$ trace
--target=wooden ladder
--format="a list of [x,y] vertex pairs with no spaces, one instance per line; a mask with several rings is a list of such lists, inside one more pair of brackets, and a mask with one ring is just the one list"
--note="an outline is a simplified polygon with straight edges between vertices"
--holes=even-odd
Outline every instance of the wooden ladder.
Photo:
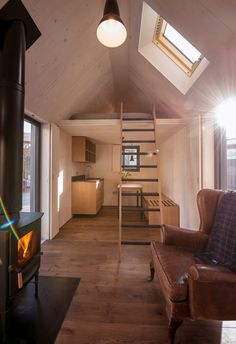
[[[159,205],[162,205],[161,192],[161,183],[158,174],[157,155],[159,151],[157,144],[156,112],[155,107],[153,109],[152,118],[149,119],[145,118],[134,118],[124,117],[123,108],[123,104],[121,105],[120,124],[120,144],[121,148],[120,165],[120,171],[119,204],[119,259],[121,256],[121,244],[132,244],[132,241],[128,241],[122,240],[122,230],[130,228],[144,228],[149,229],[154,228],[159,229],[163,223],[163,215],[162,206],[158,207],[152,207],[146,208],[141,205],[136,207],[124,206],[122,205],[123,201],[123,197],[137,196],[137,193],[123,191],[123,187],[126,182],[133,183],[133,182],[148,183],[155,183],[156,186],[154,192],[139,192],[138,195],[142,198],[146,196],[152,196],[157,197],[159,201]],[[124,164],[123,156],[132,155],[146,156],[150,155],[156,157],[156,164],[140,164],[138,169],[156,169],[157,173],[157,178],[122,178],[122,172],[126,170],[129,166]],[[155,224],[135,223],[123,223],[123,212],[138,212],[142,213],[151,212],[160,212],[160,223]],[[123,152],[123,148],[128,144],[137,144],[139,143],[146,143],[152,145],[152,148],[146,152],[132,153]],[[151,137],[145,140],[137,138],[131,140],[126,137],[129,133],[138,133],[136,134],[147,132],[153,137]],[[124,128],[124,123],[128,122],[132,123],[132,121],[139,124],[139,128]],[[142,128],[142,124],[146,124],[148,121],[149,127],[147,128]],[[133,175],[136,171],[131,171]]]

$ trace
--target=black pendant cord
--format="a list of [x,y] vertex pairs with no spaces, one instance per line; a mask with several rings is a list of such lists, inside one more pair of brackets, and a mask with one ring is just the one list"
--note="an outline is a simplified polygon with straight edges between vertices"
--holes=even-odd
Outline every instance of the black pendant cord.
[[106,1],[103,14],[104,16],[110,14],[114,14],[119,17],[120,17],[120,14],[118,5],[117,0],[106,0]]

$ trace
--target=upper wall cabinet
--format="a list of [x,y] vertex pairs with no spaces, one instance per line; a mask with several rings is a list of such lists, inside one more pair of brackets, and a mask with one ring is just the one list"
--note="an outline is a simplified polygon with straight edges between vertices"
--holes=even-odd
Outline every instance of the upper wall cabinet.
[[85,137],[77,136],[73,136],[72,139],[72,161],[77,162],[90,162],[95,163],[96,161],[96,145]]

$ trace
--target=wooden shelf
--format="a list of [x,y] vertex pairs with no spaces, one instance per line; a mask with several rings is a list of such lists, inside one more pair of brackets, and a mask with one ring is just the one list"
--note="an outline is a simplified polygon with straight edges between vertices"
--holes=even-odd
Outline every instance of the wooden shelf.
[[75,162],[90,162],[95,163],[96,161],[96,145],[85,137],[81,136],[73,136],[72,139],[72,161]]

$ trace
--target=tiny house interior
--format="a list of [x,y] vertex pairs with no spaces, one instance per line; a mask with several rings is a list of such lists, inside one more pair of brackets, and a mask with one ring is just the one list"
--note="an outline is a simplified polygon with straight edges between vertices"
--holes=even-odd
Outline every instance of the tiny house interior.
[[[192,287],[185,284],[191,274],[174,258],[175,273],[168,275],[169,253],[157,258],[155,250],[169,238],[164,226],[177,230],[206,231],[204,219],[217,211],[213,199],[201,201],[201,189],[232,191],[236,190],[236,130],[235,113],[236,27],[234,16],[236,5],[233,1],[208,0],[204,1],[138,0],[49,0],[0,0],[0,274],[0,343],[136,343],[210,343],[214,344],[235,343],[236,330],[234,312],[220,316],[197,316],[192,303]],[[184,286],[186,294],[184,300],[189,313],[174,313],[173,295],[169,298],[165,291]],[[155,269],[157,277],[151,283],[147,280],[150,262],[152,281]],[[235,275],[231,272],[228,282],[234,283]],[[113,24],[122,30],[112,32]],[[212,295],[211,307],[217,307]],[[166,287],[171,278],[177,279]],[[158,268],[166,265],[166,272]],[[212,201],[212,211],[207,208]]]

